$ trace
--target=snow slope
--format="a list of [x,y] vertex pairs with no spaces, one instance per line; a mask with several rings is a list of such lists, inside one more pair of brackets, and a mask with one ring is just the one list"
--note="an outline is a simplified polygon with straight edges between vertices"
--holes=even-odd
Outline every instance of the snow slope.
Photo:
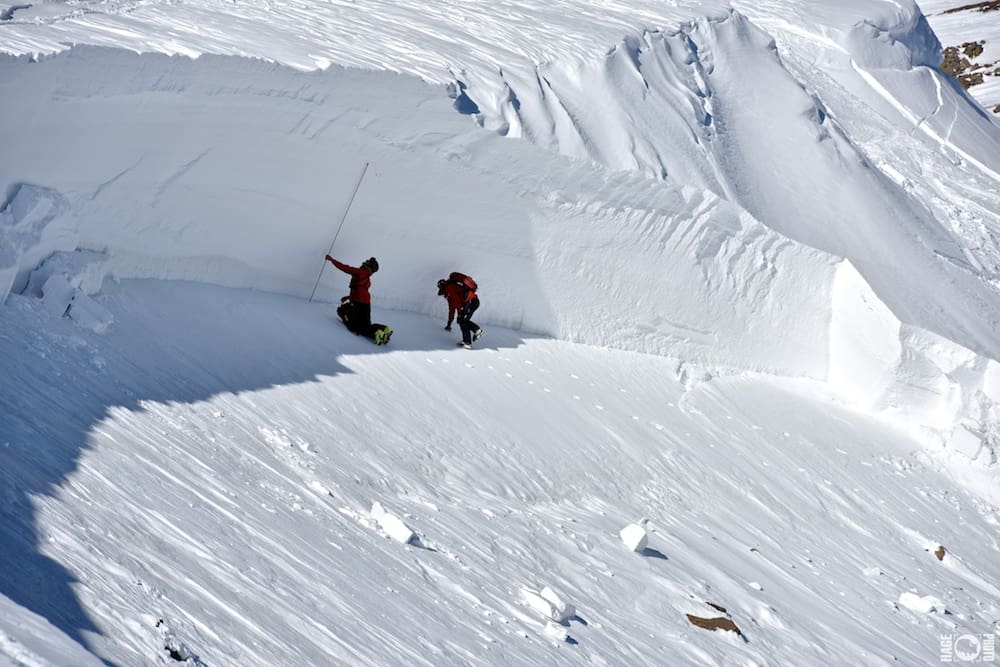
[[[177,657],[192,664],[329,664],[602,662],[756,664],[920,664],[936,658],[941,633],[988,635],[997,625],[995,539],[1000,383],[1000,128],[965,91],[936,69],[941,45],[913,2],[646,3],[377,3],[45,3],[3,11],[0,38],[0,117],[4,127],[0,212],[1,455],[6,503],[0,590],[13,607],[0,656],[46,664],[83,649],[111,664],[157,664]],[[376,314],[398,329],[387,354],[345,334],[328,311],[347,283],[333,268],[321,275],[317,303],[306,303],[336,225],[365,162],[370,165],[333,253],[349,263],[377,255]],[[433,282],[455,268],[480,280],[489,350],[454,352]],[[648,552],[630,555],[616,533],[644,515],[655,529]],[[714,615],[722,605],[744,635],[707,634],[683,615]],[[546,626],[546,585],[579,612]],[[381,537],[407,532],[401,517],[421,534],[419,545],[401,546]],[[50,622],[54,659],[40,650]]]
[[[991,633],[1000,617],[995,513],[951,482],[913,439],[843,405],[819,384],[749,375],[710,378],[664,358],[576,345],[491,327],[478,352],[459,351],[436,319],[392,310],[375,312],[398,329],[388,350],[344,332],[327,307],[293,298],[179,282],[124,281],[97,298],[117,319],[104,335],[48,312],[39,300],[15,294],[0,313],[4,397],[17,419],[2,426],[5,524],[26,541],[4,538],[3,584],[13,600],[51,619],[112,665],[171,664],[165,646],[206,665],[399,664],[831,664],[930,664],[938,658],[940,634]],[[417,532],[420,545],[404,546],[386,537],[368,513],[377,501]],[[576,609],[566,626],[547,624],[530,592],[549,586]],[[724,607],[745,637],[695,628],[684,616],[720,617],[708,603]],[[641,517],[651,520],[647,551],[632,554],[619,540],[618,530]],[[10,586],[45,574],[53,589]],[[910,593],[935,606],[931,613],[912,610]]]
[[982,50],[981,54],[969,60],[974,65],[982,65],[983,83],[970,87],[970,93],[993,113],[1000,113],[1000,76],[997,72],[1000,66],[1000,8],[988,2],[965,2],[961,0],[924,0],[919,3],[930,23],[945,45],[958,47],[968,43],[980,43]]
[[[427,313],[438,304],[429,285],[453,268],[456,257],[487,286],[491,305],[484,321],[586,343],[670,355],[713,368],[762,371],[831,380],[862,407],[899,412],[905,421],[933,429],[932,437],[952,440],[963,419],[991,452],[996,393],[986,379],[995,372],[997,303],[993,274],[962,248],[976,237],[949,231],[907,191],[873,168],[826,115],[770,131],[775,142],[760,141],[755,118],[781,115],[781,108],[724,113],[729,169],[746,193],[732,200],[672,178],[662,181],[567,158],[523,142],[511,142],[465,121],[442,90],[401,75],[337,69],[302,74],[268,63],[212,57],[186,59],[83,48],[38,62],[10,58],[0,66],[10,102],[4,109],[6,125],[31,118],[6,144],[14,159],[0,167],[9,185],[8,227],[27,239],[8,264],[8,290],[24,291],[39,257],[67,242],[91,253],[60,269],[73,286],[93,294],[105,276],[181,278],[306,296],[315,282],[316,263],[365,161],[376,165],[355,203],[337,250],[347,258],[377,255],[386,269],[380,277],[386,306]],[[813,177],[789,191],[783,166],[764,171],[743,155],[813,162]],[[874,301],[886,304],[873,351],[850,333]],[[780,67],[772,76],[789,101],[805,95]],[[778,65],[764,44],[764,62],[745,60],[760,73]],[[793,137],[795,127],[822,135],[814,145]],[[765,215],[758,219],[735,202],[757,200]],[[53,270],[51,265],[35,277],[34,294]],[[729,80],[746,79],[734,62]],[[746,23],[732,15],[733,31]],[[996,206],[996,193],[980,200]]]

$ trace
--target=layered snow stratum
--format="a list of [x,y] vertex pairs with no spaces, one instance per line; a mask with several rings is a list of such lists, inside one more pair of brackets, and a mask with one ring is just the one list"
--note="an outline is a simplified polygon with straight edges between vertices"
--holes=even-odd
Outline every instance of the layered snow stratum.
[[[574,662],[573,645],[597,661],[712,663],[798,664],[920,662],[932,655],[937,635],[906,645],[910,624],[987,635],[997,620],[989,565],[1000,424],[1000,127],[938,68],[940,45],[915,3],[840,3],[377,3],[44,3],[7,9],[0,32],[0,120],[3,124],[0,218],[1,343],[11,363],[0,393],[9,420],[0,430],[11,508],[38,505],[6,544],[11,575],[0,590],[26,610],[6,645],[37,633],[36,612],[116,665],[140,662],[167,648],[191,664]],[[379,256],[375,297],[380,317],[394,321],[396,353],[375,358],[304,303],[364,164],[365,174],[333,253],[347,262]],[[476,274],[494,351],[485,363],[435,351],[436,279],[456,268]],[[673,540],[623,567],[603,538],[646,513],[657,517]],[[719,641],[658,618],[711,614],[719,585],[742,612],[741,636]],[[372,502],[424,537],[361,568],[366,577],[346,585],[369,551],[384,553]],[[517,595],[557,587],[580,615],[541,625]],[[789,585],[762,584],[767,568],[742,571],[737,554],[760,554],[760,537],[794,555],[776,567]],[[901,553],[930,554],[944,541],[961,549],[937,570],[883,571]],[[962,611],[918,621],[892,605],[904,595],[934,595]],[[345,281],[329,272],[319,277],[319,302],[337,301]],[[416,508],[448,508],[434,539]],[[171,500],[130,507],[130,496],[156,486]],[[743,532],[718,559],[701,540]],[[865,563],[816,557],[847,545],[858,550]],[[469,392],[448,412],[451,368]],[[796,562],[830,583],[803,589]],[[400,574],[383,603],[374,593],[389,571]],[[313,545],[319,534],[330,549],[351,553],[330,562]],[[649,617],[640,622],[620,607],[634,596]],[[774,586],[781,589],[772,604],[745,592]],[[619,566],[629,571],[627,591],[608,583]],[[428,620],[426,637],[406,629],[407,617]],[[680,559],[683,574],[661,575],[654,567]],[[133,458],[127,479],[115,479],[118,457]],[[972,546],[952,524],[967,525],[984,542]],[[294,605],[317,576],[331,583]],[[515,387],[519,364],[542,373]],[[58,452],[29,465],[33,446]],[[572,388],[586,367],[591,393]],[[469,511],[500,521],[495,534]],[[807,598],[852,600],[822,608]],[[316,440],[339,448],[316,458]],[[118,521],[120,533],[86,536]],[[48,578],[53,589],[18,583]]]

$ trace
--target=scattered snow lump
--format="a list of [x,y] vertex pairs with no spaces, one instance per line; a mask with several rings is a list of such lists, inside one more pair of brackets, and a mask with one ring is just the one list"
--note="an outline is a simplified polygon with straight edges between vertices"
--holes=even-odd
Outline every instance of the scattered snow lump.
[[558,641],[568,641],[569,637],[569,631],[567,627],[561,624],[557,624],[551,621],[546,621],[545,634]]
[[621,530],[619,534],[624,544],[633,552],[642,552],[647,548],[648,542],[648,536],[644,526],[646,522],[643,520],[640,525],[635,523],[630,524]]
[[377,501],[374,502],[370,513],[372,518],[383,532],[392,539],[403,544],[409,544],[416,536],[413,530],[408,527],[400,518],[388,511]]
[[575,606],[567,602],[554,591],[547,586],[538,592],[528,588],[523,588],[522,593],[528,605],[548,620],[564,625],[576,616]]
[[920,613],[927,614],[946,610],[943,604],[940,600],[931,596],[920,596],[911,592],[903,592],[899,598],[899,604],[904,607]]

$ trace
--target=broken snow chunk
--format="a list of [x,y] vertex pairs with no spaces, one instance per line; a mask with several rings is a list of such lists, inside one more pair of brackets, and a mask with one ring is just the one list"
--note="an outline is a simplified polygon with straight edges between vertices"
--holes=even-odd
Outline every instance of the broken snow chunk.
[[870,577],[877,577],[883,574],[880,568],[876,567],[870,567],[866,568],[862,571],[865,576]]
[[110,312],[80,290],[69,283],[65,277],[59,274],[54,274],[48,278],[42,287],[42,294],[43,302],[48,309],[56,315],[62,317],[68,317],[78,325],[94,331],[100,333],[106,330],[114,320],[113,316]]
[[559,623],[564,623],[573,618],[576,614],[574,605],[571,604],[562,599],[559,595],[550,588],[546,586],[540,592],[541,597],[550,603],[552,610],[550,617],[555,621]]
[[576,615],[575,607],[565,601],[549,587],[545,587],[539,592],[526,588],[522,588],[522,594],[525,601],[531,608],[548,620],[561,624],[565,624]]
[[322,496],[331,496],[333,495],[327,487],[317,480],[314,480],[309,483],[309,487],[316,493]]
[[648,541],[647,531],[643,525],[633,523],[628,525],[620,531],[620,537],[624,544],[633,552],[641,552],[647,547]]
[[371,511],[371,517],[378,525],[381,530],[392,539],[403,544],[409,543],[415,538],[415,533],[397,516],[386,510],[378,501],[373,503]]
[[552,609],[550,603],[536,592],[530,589],[524,588],[522,591],[522,595],[528,606],[546,618],[551,618]]
[[559,641],[567,641],[569,637],[569,631],[567,627],[547,620],[545,630],[545,634]]
[[931,596],[920,596],[911,592],[903,592],[899,598],[899,604],[902,606],[917,612],[927,614],[945,610],[941,601]]
[[953,429],[948,439],[948,445],[956,451],[962,454],[970,460],[975,461],[980,458],[985,448],[983,435],[975,428],[964,424],[960,424]]
[[76,291],[62,275],[51,275],[42,287],[42,294],[43,302],[49,311],[58,316],[63,316],[67,314],[75,296]]

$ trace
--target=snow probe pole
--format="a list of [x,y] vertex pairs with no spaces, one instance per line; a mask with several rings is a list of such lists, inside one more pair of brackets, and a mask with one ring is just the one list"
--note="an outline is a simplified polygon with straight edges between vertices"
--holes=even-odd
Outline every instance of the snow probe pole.
[[[366,162],[363,168],[350,199],[341,219],[336,233],[326,255],[331,255],[334,246],[358,191],[365,176],[367,170],[370,164]],[[308,302],[312,301],[316,291],[326,264],[325,258],[311,294]]]

